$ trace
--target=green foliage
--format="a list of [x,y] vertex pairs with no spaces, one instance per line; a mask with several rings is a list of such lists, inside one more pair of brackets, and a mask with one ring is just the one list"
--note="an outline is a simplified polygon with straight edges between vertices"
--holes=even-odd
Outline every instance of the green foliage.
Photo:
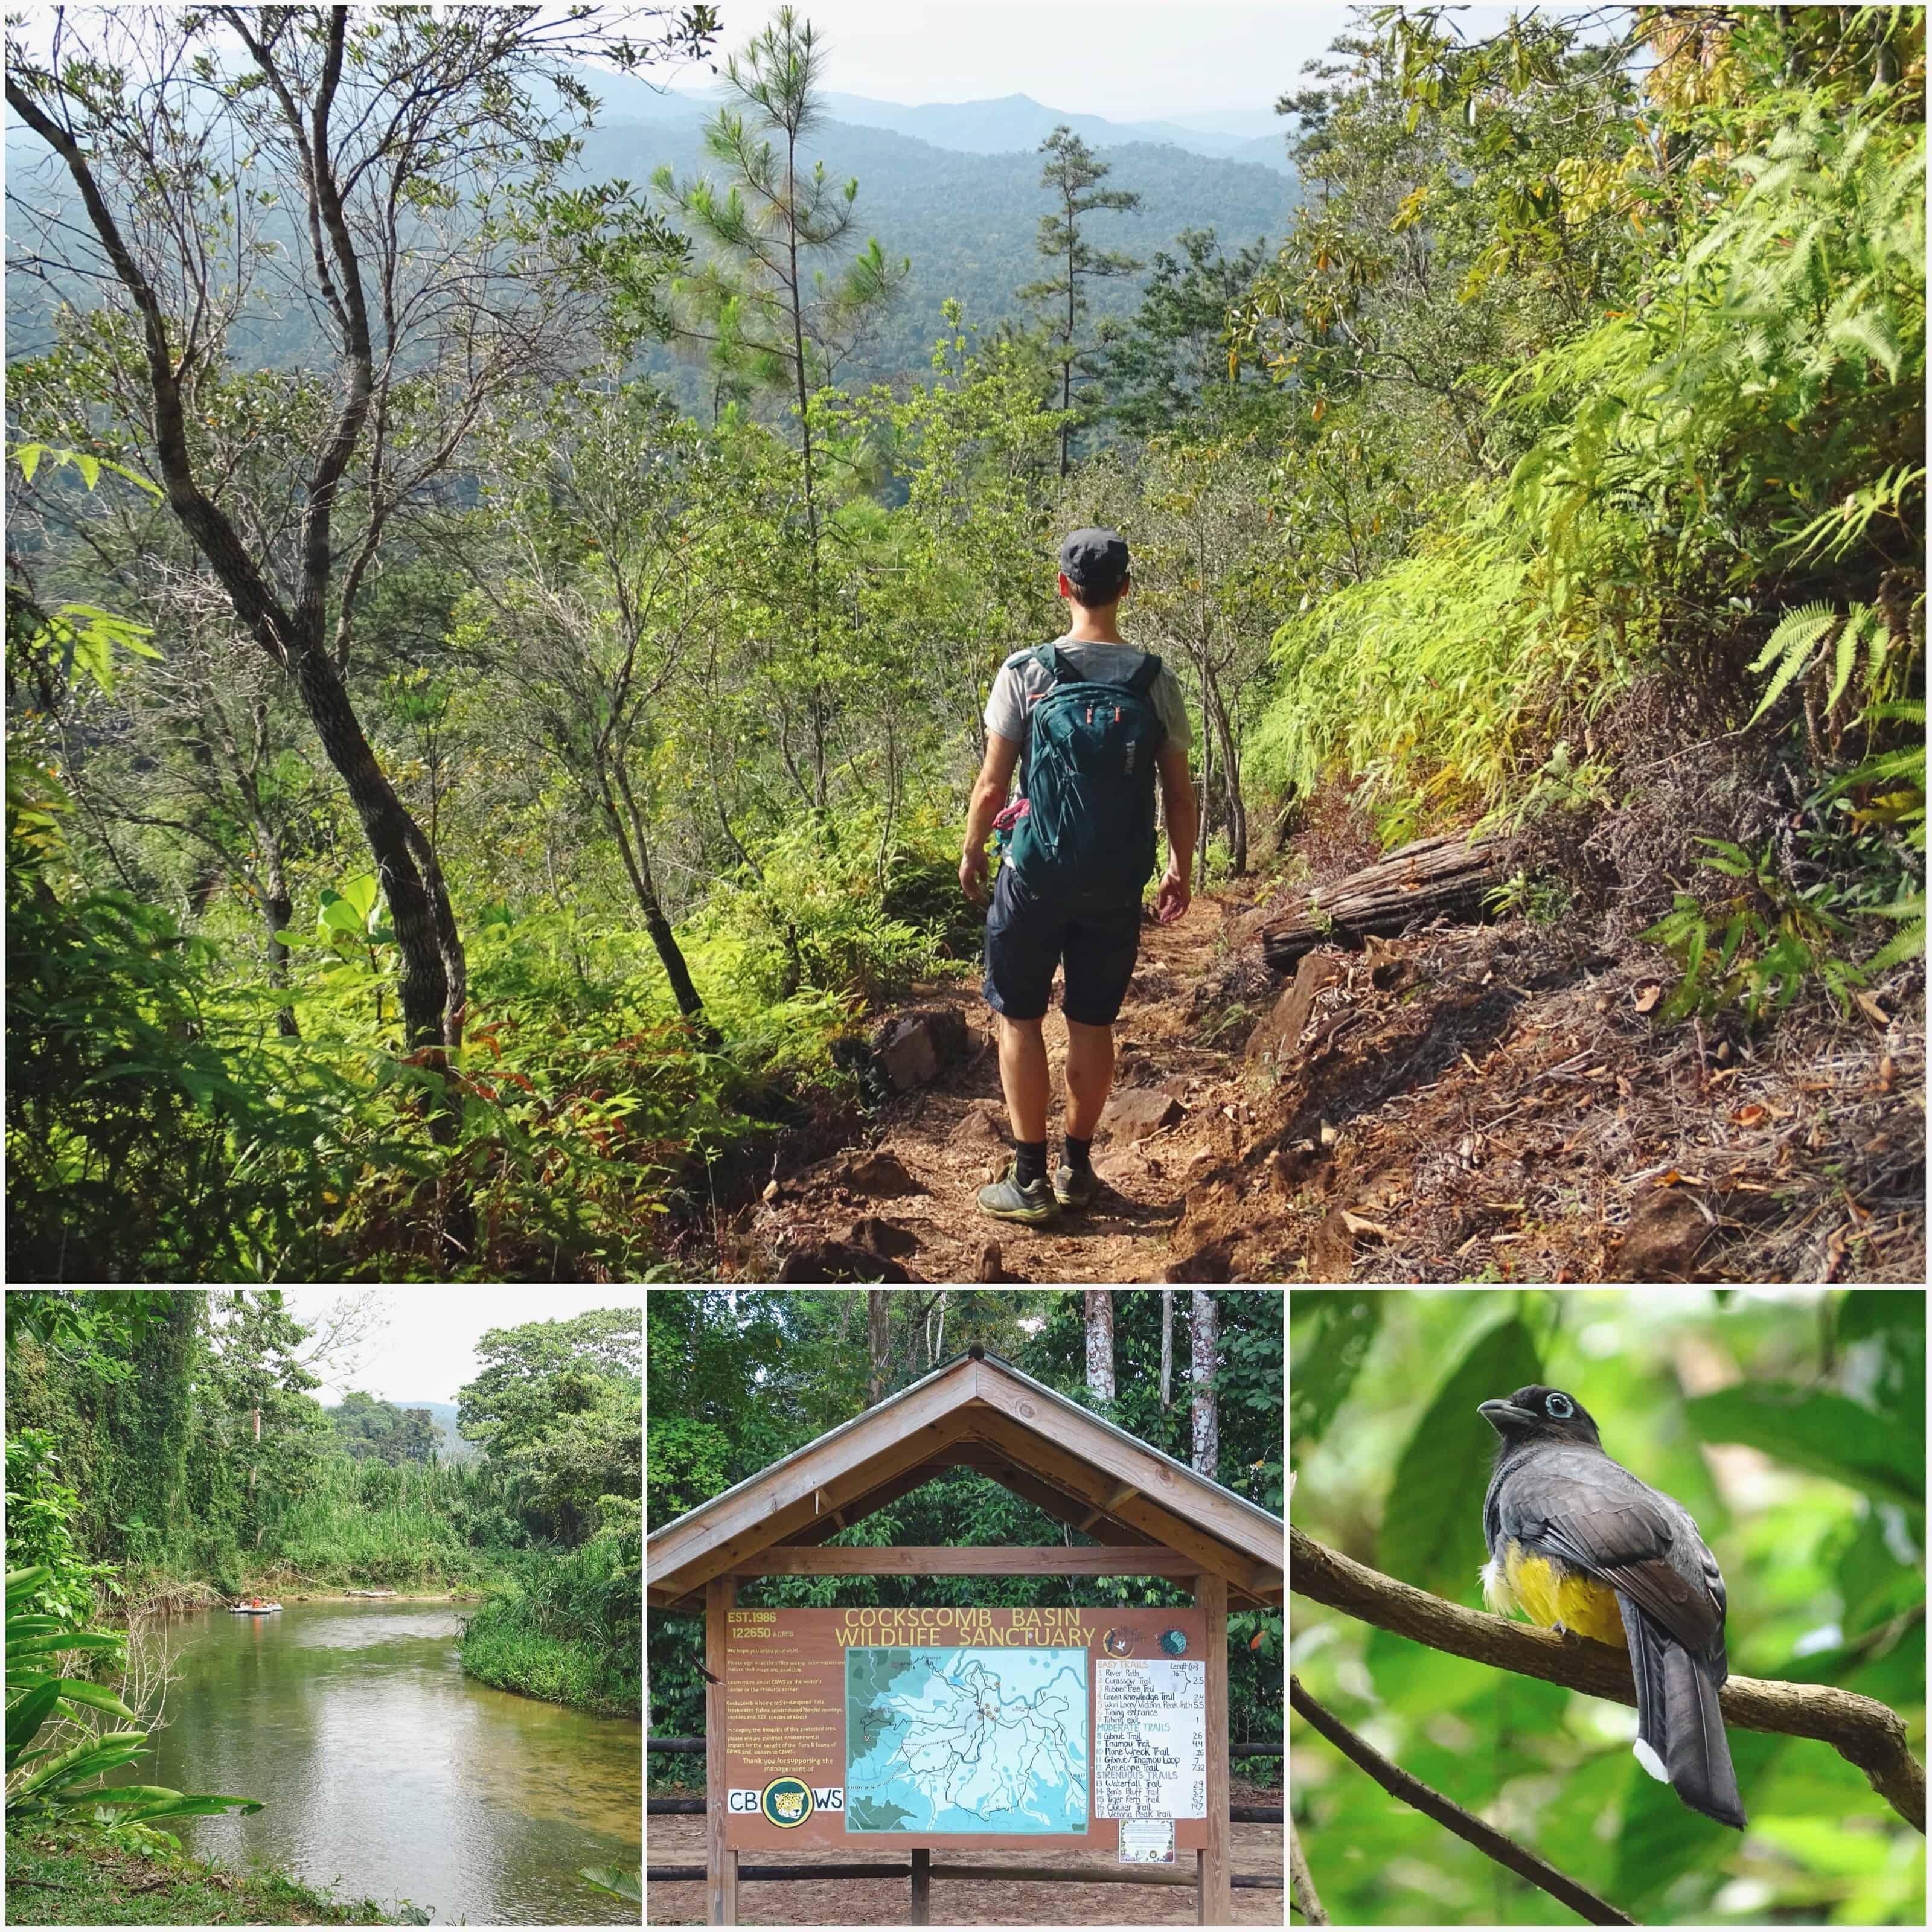
[[604,1496],[637,1498],[642,1491],[639,1418],[641,1322],[635,1310],[596,1310],[571,1318],[486,1331],[476,1347],[483,1372],[459,1392],[459,1430],[487,1452],[492,1464],[517,1485],[523,1510],[538,1532],[576,1544],[590,1533]]
[[1434,1399],[1418,1419],[1395,1471],[1377,1544],[1377,1564],[1388,1574],[1438,1594],[1460,1598],[1470,1594],[1485,1556],[1479,1511],[1468,1507],[1472,1496],[1479,1500],[1495,1456],[1494,1432],[1477,1412],[1479,1403],[1543,1379],[1535,1341],[1521,1321],[1508,1318],[1476,1336],[1448,1372]]
[[260,1810],[261,1801],[140,1786],[100,1786],[94,1781],[141,1754],[147,1732],[87,1727],[81,1741],[64,1749],[32,1748],[49,1719],[62,1717],[86,1726],[87,1712],[134,1721],[136,1714],[102,1685],[60,1675],[60,1658],[70,1653],[104,1652],[118,1658],[125,1639],[111,1633],[87,1630],[70,1611],[42,1612],[56,1572],[41,1564],[9,1571],[6,1577],[7,1811],[9,1832],[52,1814],[85,1809],[97,1816],[121,1812],[120,1826],[151,1826],[158,1820]]
[[37,1923],[51,1924],[381,1924],[428,1923],[429,1914],[406,1904],[388,1913],[374,1900],[347,1902],[272,1870],[233,1870],[180,1852],[170,1834],[138,1824],[120,1826],[57,1814],[8,1834],[7,1873],[17,1911],[31,1910]]
[[[1408,1486],[1423,1472],[1419,1445],[1454,1465],[1466,1432],[1492,1435],[1474,1412],[1450,1414],[1446,1395],[1476,1354],[1513,1330],[1528,1352],[1496,1364],[1455,1400],[1502,1394],[1530,1377],[1575,1390],[1597,1418],[1609,1454],[1689,1508],[1724,1570],[1731,1669],[1738,1675],[1838,1684],[1882,1698],[1916,1735],[1924,1704],[1922,1505],[1924,1305],[1919,1293],[1819,1291],[1793,1301],[1691,1292],[1663,1299],[1592,1289],[1424,1293],[1394,1298],[1319,1440],[1298,1442],[1297,1522],[1322,1542],[1388,1568],[1392,1525],[1403,1542],[1427,1529]],[[1864,1776],[1817,1742],[1732,1729],[1729,1738],[1748,1813],[1780,1847],[1774,1869],[1645,1774],[1629,1754],[1630,1711],[1442,1652],[1317,1608],[1296,1621],[1297,1670],[1311,1694],[1352,1724],[1370,1724],[1394,1761],[1466,1806],[1508,1814],[1513,1835],[1646,1923],[1711,1923],[1726,1887],[1748,1870],[1769,1888],[1759,1916],[1806,1910],[1869,1923],[1916,1924],[1922,1916],[1916,1834],[1871,1791]],[[1360,1844],[1362,1861],[1340,1861],[1322,1898],[1339,1923],[1540,1924],[1548,1900],[1383,1796],[1294,1719],[1294,1816],[1306,1844]],[[1436,1587],[1457,1601],[1474,1601],[1490,1442],[1436,1499],[1454,1527]],[[1310,1313],[1293,1323],[1297,1402],[1320,1334]],[[1764,1462],[1750,1481],[1704,1445],[1749,1442]],[[1731,1366],[1726,1386],[1706,1394],[1685,1365],[1721,1358]]]
[[1307,1322],[1297,1348],[1297,1370],[1290,1394],[1290,1457],[1298,1467],[1302,1454],[1320,1442],[1346,1398],[1382,1323],[1384,1305],[1380,1295],[1335,1289],[1316,1289],[1298,1292],[1291,1304],[1291,1322]]
[[614,1867],[580,1868],[579,1875],[600,1890],[641,1906],[643,1902],[641,1867],[628,1872]]
[[1774,1383],[1727,1389],[1693,1399],[1684,1406],[1685,1420],[1702,1439],[1713,1442],[1741,1442],[1875,1496],[1886,1497],[1923,1512],[1924,1501],[1924,1429],[1900,1414],[1876,1412],[1844,1395]]
[[7,1438],[6,1551],[8,1570],[34,1570],[40,1577],[26,1601],[29,1610],[79,1625],[92,1611],[97,1580],[112,1576],[115,1565],[84,1562],[70,1529],[80,1509],[77,1494],[56,1478],[60,1461],[48,1431],[26,1428]]
[[338,1406],[326,1412],[332,1431],[354,1460],[372,1457],[387,1463],[428,1463],[434,1460],[439,1438],[429,1412],[418,1408],[404,1412],[391,1402],[378,1400],[361,1391],[350,1390]]
[[[1547,126],[1522,118],[1538,88],[1571,90],[1604,151],[1551,169],[1552,196],[1508,214],[1520,238],[1490,247],[1471,267],[1492,304],[1498,249],[1554,247],[1568,261],[1606,212],[1636,225],[1675,209],[1664,248],[1642,242],[1608,308],[1592,305],[1490,382],[1486,468],[1510,452],[1509,488],[1446,488],[1401,556],[1356,543],[1351,580],[1312,597],[1276,632],[1275,694],[1255,742],[1255,767],[1277,789],[1302,794],[1339,771],[1362,774],[1388,839],[1479,813],[1491,824],[1628,806],[1615,747],[1598,742],[1611,701],[1638,677],[1688,679],[1718,708],[1735,704],[1737,639],[1756,632],[1756,710],[1738,718],[1801,738],[1814,825],[1795,863],[1784,851],[1704,862],[1749,886],[1714,914],[1690,890],[1650,936],[1678,950],[1685,968],[1669,1018],[1736,1001],[1754,1014],[1776,1009],[1815,980],[1841,1000],[1859,980],[1858,940],[1881,918],[1905,928],[1870,964],[1881,971],[1923,945],[1923,820],[1917,749],[1886,734],[1913,717],[1923,611],[1912,567],[1923,545],[1924,141],[1900,94],[1876,86],[1866,99],[1804,91],[1748,104],[1748,128],[1706,95],[1679,102],[1669,62],[1650,73],[1657,116],[1694,161],[1702,196],[1679,202],[1648,178],[1649,157],[1589,104],[1609,83],[1562,28],[1515,26],[1491,42],[1459,47],[1432,20],[1386,22],[1349,103],[1322,122],[1321,155],[1342,171],[1328,220],[1289,252],[1307,278],[1290,299],[1282,284],[1249,316],[1250,339],[1287,328],[1277,362],[1350,427],[1374,351],[1421,329],[1421,310],[1392,306],[1400,256],[1370,259],[1349,212],[1375,177],[1346,143],[1386,89],[1416,107],[1390,152],[1418,168],[1430,140],[1469,145],[1430,116],[1464,104],[1474,142],[1467,182],[1432,174],[1390,226],[1400,235],[1426,208],[1449,241],[1471,200],[1498,190]],[[1740,63],[1775,65],[1762,22],[1730,37]],[[1856,730],[1865,755],[1840,762],[1840,743]]]

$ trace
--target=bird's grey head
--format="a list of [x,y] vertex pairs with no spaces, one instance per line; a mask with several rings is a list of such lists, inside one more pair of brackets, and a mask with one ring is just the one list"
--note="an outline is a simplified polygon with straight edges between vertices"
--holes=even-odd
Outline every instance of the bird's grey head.
[[1570,1442],[1600,1447],[1597,1425],[1579,1400],[1568,1393],[1539,1384],[1520,1388],[1507,1399],[1492,1400],[1479,1405],[1478,1412],[1497,1432],[1504,1450],[1520,1444],[1542,1441]]

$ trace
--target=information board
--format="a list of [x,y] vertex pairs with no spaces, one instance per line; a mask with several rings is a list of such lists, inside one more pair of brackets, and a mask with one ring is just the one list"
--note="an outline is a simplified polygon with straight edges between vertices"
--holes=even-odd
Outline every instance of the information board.
[[1199,1611],[961,1609],[729,1611],[724,1658],[728,1846],[745,1850],[881,1838],[897,1846],[1078,1845],[1096,1851],[1118,1850],[1121,1816],[1173,1821],[1174,1845],[1188,1851],[1204,1846],[1205,1774],[1204,1617]]

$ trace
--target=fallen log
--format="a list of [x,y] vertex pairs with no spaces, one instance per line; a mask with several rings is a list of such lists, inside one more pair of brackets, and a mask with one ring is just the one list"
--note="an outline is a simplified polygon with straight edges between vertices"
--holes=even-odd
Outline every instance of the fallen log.
[[1290,972],[1304,955],[1327,943],[1360,948],[1369,937],[1396,937],[1412,924],[1441,918],[1473,922],[1486,916],[1488,893],[1500,884],[1501,841],[1438,837],[1414,842],[1328,886],[1311,891],[1306,908],[1283,924],[1264,928],[1261,936],[1264,960],[1274,971]]

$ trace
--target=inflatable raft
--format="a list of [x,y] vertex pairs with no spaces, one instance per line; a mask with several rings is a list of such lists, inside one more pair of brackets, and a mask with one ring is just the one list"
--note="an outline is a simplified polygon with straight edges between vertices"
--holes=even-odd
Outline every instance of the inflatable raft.
[[247,1604],[232,1605],[226,1606],[231,1613],[245,1614],[264,1614],[272,1612],[279,1612],[282,1607],[278,1602],[259,1604]]

